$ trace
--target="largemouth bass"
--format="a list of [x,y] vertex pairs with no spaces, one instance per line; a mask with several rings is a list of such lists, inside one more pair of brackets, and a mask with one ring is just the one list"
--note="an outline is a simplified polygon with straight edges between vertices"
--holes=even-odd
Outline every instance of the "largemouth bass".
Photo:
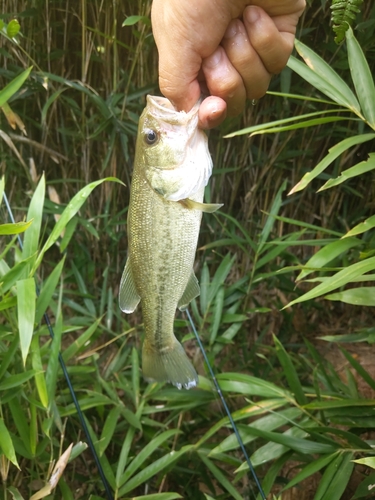
[[197,384],[198,377],[182,346],[175,337],[173,327],[176,307],[183,311],[200,292],[198,282],[193,269],[202,211],[212,212],[222,205],[203,204],[204,189],[212,172],[212,161],[208,150],[206,134],[198,128],[198,102],[189,113],[176,111],[170,101],[161,97],[147,96],[147,105],[140,118],[137,139],[134,169],[131,187],[127,229],[129,245],[128,257],[120,284],[119,299],[120,308],[127,313],[133,312],[141,301],[145,335],[142,352],[142,369],[145,378],[151,381],[168,381],[180,388],[191,388]]

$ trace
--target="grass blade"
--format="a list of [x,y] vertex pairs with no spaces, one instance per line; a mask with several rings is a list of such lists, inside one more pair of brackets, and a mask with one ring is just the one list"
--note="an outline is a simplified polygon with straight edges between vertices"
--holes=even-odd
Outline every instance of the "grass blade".
[[221,470],[210,460],[206,457],[204,450],[199,450],[198,454],[204,464],[211,472],[216,479],[223,488],[228,491],[232,498],[238,500],[242,500],[243,498],[230,482],[225,476]]
[[45,196],[45,177],[43,172],[43,174],[36,189],[30,203],[27,215],[27,220],[34,219],[32,226],[26,232],[23,241],[23,249],[22,253],[24,260],[37,252],[39,244],[40,233],[42,218]]
[[20,342],[21,351],[23,363],[25,365],[34,329],[36,301],[36,291],[34,278],[30,278],[17,281],[17,303],[18,323]]
[[344,171],[336,178],[329,179],[318,191],[319,192],[324,190],[338,185],[342,183],[351,178],[362,175],[365,173],[375,169],[375,153],[369,153],[369,159],[361,162],[350,168]]
[[368,123],[375,130],[375,87],[373,77],[366,58],[360,45],[354,35],[351,27],[349,27],[345,34],[346,38],[348,53],[348,58],[351,75],[355,88],[362,110],[362,112]]
[[348,304],[362,306],[375,306],[375,287],[359,287],[355,288],[346,290],[325,296],[326,300],[340,301]]
[[0,437],[1,449],[4,454],[8,460],[14,464],[20,470],[17,460],[12,440],[8,430],[2,418],[0,418]]

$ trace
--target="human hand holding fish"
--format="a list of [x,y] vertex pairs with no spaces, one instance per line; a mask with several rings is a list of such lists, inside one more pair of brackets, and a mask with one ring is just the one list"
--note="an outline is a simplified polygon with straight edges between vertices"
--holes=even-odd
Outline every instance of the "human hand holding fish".
[[153,0],[152,13],[152,24],[154,37],[159,51],[159,85],[162,92],[174,105],[179,110],[189,111],[197,101],[202,91],[211,95],[201,103],[199,114],[199,127],[204,128],[212,128],[224,120],[226,114],[234,116],[243,110],[246,99],[258,99],[264,95],[267,90],[272,75],[280,72],[286,64],[293,47],[295,33],[298,20],[305,7],[306,0],[189,0],[189,2],[178,0]]
[[222,205],[203,203],[204,189],[211,175],[212,163],[205,134],[198,126],[199,101],[189,112],[178,112],[166,98],[147,96],[147,106],[140,117],[128,215],[128,259],[120,282],[119,301],[120,308],[127,313],[133,312],[141,301],[145,335],[142,352],[142,369],[146,380],[167,381],[180,388],[191,388],[197,384],[199,377],[173,332],[174,320],[176,309],[184,310],[199,293],[199,285],[193,269],[202,212],[213,212]]

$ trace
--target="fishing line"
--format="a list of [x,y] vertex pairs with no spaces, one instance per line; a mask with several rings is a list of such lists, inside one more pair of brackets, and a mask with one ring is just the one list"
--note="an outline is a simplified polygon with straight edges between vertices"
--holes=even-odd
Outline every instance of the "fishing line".
[[199,336],[194,324],[192,318],[188,309],[186,309],[186,313],[193,331],[206,363],[211,376],[224,408],[237,439],[256,484],[260,493],[262,500],[266,500],[266,497],[256,473],[254,468],[248,455],[246,450],[242,439],[239,433],[238,429],[232,416],[223,394],[220,387],[219,383],[216,377],[209,361],[205,350]]
[[[73,401],[81,424],[85,434],[100,476],[107,496],[107,500],[114,500],[110,486],[106,478],[93,442],[77,398],[61,353],[59,352],[58,356],[59,362],[61,367],[67,384]],[[54,339],[54,331],[47,312],[45,312],[43,316],[51,338]],[[15,223],[12,211],[5,192],[3,192],[3,196],[5,204],[6,205],[9,217],[12,223]],[[17,235],[20,248],[23,251],[23,244],[20,235]],[[37,297],[39,295],[39,289],[34,276]]]

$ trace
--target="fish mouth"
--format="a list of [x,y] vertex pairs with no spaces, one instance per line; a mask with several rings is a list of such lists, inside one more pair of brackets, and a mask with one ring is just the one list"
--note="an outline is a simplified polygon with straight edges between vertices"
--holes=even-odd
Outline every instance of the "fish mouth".
[[173,104],[168,99],[164,97],[147,95],[147,107],[153,116],[158,119],[165,121],[170,124],[184,125],[188,123],[192,120],[197,117],[198,112],[201,101],[201,99],[198,100],[189,112],[181,111],[177,111]]

